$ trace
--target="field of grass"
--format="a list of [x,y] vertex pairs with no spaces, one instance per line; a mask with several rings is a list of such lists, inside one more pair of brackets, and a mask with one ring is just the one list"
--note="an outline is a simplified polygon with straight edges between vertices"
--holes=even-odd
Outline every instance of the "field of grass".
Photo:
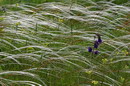
[[[130,2],[126,0],[70,0],[0,0],[0,86],[130,86]],[[95,42],[98,38],[97,34],[101,34],[102,43],[97,47],[99,48],[94,48]],[[88,52],[88,48],[92,47],[92,52]],[[96,50],[99,53],[95,53]]]

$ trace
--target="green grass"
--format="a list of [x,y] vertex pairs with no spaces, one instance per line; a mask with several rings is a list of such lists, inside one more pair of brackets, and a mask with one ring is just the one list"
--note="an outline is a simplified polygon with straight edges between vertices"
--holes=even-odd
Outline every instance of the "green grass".
[[[124,5],[120,5],[109,3],[105,1],[93,2],[93,0],[88,1],[82,0],[72,0],[68,1],[68,2],[64,0],[60,1],[56,0],[32,0],[33,4],[23,0],[19,3],[15,0],[11,2],[6,2],[8,0],[0,1],[0,3],[8,10],[5,12],[0,11],[0,73],[0,85],[4,86],[32,86],[32,84],[35,86],[130,86],[130,63],[130,37],[129,22],[129,15],[130,11],[128,7],[129,3],[125,3]],[[97,55],[87,52],[87,47],[93,47],[94,37],[96,33],[101,34],[103,42],[98,49],[100,53]]]

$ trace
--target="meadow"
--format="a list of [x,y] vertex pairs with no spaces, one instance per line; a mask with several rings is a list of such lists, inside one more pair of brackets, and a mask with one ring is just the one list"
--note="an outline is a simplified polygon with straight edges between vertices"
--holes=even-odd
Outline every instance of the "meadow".
[[126,0],[0,0],[0,86],[130,86],[130,1]]

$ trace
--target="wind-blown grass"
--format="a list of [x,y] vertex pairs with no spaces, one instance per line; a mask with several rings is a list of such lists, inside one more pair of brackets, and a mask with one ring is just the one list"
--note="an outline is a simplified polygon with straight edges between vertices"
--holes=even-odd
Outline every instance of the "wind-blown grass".
[[[28,86],[32,85],[37,86],[91,86],[95,85],[100,86],[129,86],[130,84],[129,72],[130,66],[129,62],[130,60],[130,34],[129,25],[126,25],[129,20],[128,16],[130,11],[129,7],[124,5],[119,5],[109,2],[103,1],[97,2],[89,1],[89,4],[82,4],[79,2],[72,3],[54,2],[48,2],[40,4],[24,4],[22,3],[10,5],[5,6],[7,10],[5,13],[1,11],[0,24],[0,71],[0,84],[9,86],[13,85],[14,86]],[[87,47],[93,46],[93,44],[95,33],[103,34],[102,38],[103,42],[99,48],[100,54],[96,55],[87,52]]]

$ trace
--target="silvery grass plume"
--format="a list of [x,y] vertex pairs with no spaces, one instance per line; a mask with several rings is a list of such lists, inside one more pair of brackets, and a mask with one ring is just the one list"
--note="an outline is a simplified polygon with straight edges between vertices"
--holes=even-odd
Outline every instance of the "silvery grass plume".
[[[129,78],[126,78],[124,74],[129,74],[129,62],[130,58],[129,53],[129,46],[130,36],[128,28],[124,28],[124,23],[129,19],[125,18],[130,11],[129,7],[121,5],[117,5],[110,2],[100,1],[98,2],[94,2],[90,0],[90,5],[81,5],[75,3],[71,5],[67,3],[59,3],[51,2],[40,4],[34,5],[20,4],[17,7],[16,4],[11,5],[7,5],[8,11],[4,15],[0,16],[5,19],[1,21],[2,25],[6,23],[8,25],[3,29],[4,33],[0,38],[0,50],[1,48],[0,57],[0,79],[1,77],[0,84],[3,85],[23,85],[54,86],[52,85],[59,86],[91,85],[108,86],[119,86],[123,85],[125,86],[129,85]],[[91,55],[89,54],[86,55],[86,50],[85,46],[91,45],[93,41],[93,33],[99,33],[103,34],[102,39],[97,34],[97,39],[93,46],[98,49],[99,44],[102,43],[100,49],[100,54],[99,51],[94,51],[95,54],[97,54],[94,59],[90,59]],[[93,53],[93,48],[89,47],[88,51]],[[70,33],[72,29],[73,34]],[[127,85],[124,84],[126,81]],[[101,42],[103,38],[103,43]]]

